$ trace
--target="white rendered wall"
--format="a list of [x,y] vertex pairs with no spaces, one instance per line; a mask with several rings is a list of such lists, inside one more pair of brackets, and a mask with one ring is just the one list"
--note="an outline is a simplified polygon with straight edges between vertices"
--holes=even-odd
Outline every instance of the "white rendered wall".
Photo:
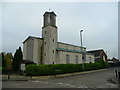
[[52,26],[47,26],[45,27],[44,27],[42,31],[43,37],[43,60],[44,64],[54,64],[52,63],[56,64],[57,62],[57,58],[56,60],[57,56],[56,52],[57,44],[57,28]]
[[23,43],[23,59],[24,59],[28,58],[26,57],[27,49],[26,51],[27,47],[27,42]]
[[85,63],[90,63],[90,62],[94,63],[94,55],[86,55],[86,59]]
[[32,60],[33,62],[33,52],[34,54],[33,50],[34,48],[33,49],[34,45],[34,40],[31,38],[27,40],[23,45],[23,59]]
[[41,64],[41,52],[42,40],[38,39],[34,39],[34,47],[33,52],[34,50],[33,57],[34,63],[39,64]]
[[41,64],[41,57],[42,49],[41,51],[42,45],[42,40],[40,38],[30,37],[28,40],[23,43],[23,59],[31,60],[35,63],[37,64]]
[[76,64],[76,55],[78,55],[78,63],[82,63],[82,54],[78,53],[69,52],[63,51],[58,51],[58,56],[59,64],[66,64],[66,55],[69,55],[70,61],[70,63],[75,64]]

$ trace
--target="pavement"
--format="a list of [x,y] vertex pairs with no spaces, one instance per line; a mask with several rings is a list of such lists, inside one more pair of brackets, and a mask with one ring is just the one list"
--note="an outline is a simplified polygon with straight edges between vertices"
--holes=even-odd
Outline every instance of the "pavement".
[[111,79],[113,83],[118,84],[118,78],[114,77]]
[[[31,77],[27,76],[15,75],[11,74],[13,75],[10,75],[10,79],[8,80],[8,75],[0,75],[0,77],[3,77],[1,78],[0,79],[0,80],[4,81],[22,81],[35,80],[39,80],[40,78],[40,80],[44,79],[48,79],[57,78],[55,79],[60,78],[61,78],[73,76],[78,75],[92,73],[106,70],[108,69],[99,69],[99,70],[85,71],[81,72],[77,72],[64,74],[60,74],[55,76],[51,75],[47,76],[33,76]],[[117,79],[115,78],[111,79],[113,80],[113,82],[117,83]]]

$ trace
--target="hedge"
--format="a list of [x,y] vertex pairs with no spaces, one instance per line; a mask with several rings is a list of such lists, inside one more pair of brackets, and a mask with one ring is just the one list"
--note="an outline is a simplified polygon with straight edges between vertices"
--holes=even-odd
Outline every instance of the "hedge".
[[1,73],[3,74],[7,74],[8,72],[8,71],[5,67],[1,67],[3,68],[0,68]]
[[52,64],[50,65],[27,65],[26,70],[25,71],[27,75],[32,76],[30,75],[34,76],[43,75],[47,75],[60,74],[73,72],[80,71],[81,70],[82,72],[82,68],[81,64]]
[[82,68],[82,64],[57,64],[43,65],[27,65],[26,70],[25,71],[27,76],[37,76],[48,75],[61,74],[66,73],[77,72],[89,70],[92,70],[101,69],[109,66],[108,65],[107,63],[102,64],[104,63],[84,63],[84,70]]

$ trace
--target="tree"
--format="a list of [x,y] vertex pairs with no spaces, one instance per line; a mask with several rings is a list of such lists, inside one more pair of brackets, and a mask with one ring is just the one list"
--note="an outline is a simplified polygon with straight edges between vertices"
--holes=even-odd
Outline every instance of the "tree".
[[2,52],[1,55],[0,59],[2,59],[2,67],[5,68],[6,66],[6,62],[4,58],[5,53]]
[[4,55],[4,58],[6,62],[6,67],[4,67],[8,70],[11,70],[12,68],[12,60],[11,59],[13,58],[12,53],[8,53]]
[[0,53],[0,67],[2,67],[2,53]]
[[20,61],[22,60],[23,56],[22,51],[20,46],[19,49],[17,49],[14,55],[13,62],[13,70],[16,71],[20,70]]

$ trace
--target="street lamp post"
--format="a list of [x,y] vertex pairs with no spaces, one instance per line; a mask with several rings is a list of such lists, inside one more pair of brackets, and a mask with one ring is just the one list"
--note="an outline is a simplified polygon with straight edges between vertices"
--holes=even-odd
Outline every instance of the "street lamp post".
[[[83,30],[80,30],[80,35],[81,41],[81,52],[83,52],[83,50],[82,46],[83,48],[82,41],[82,34]],[[83,57],[83,53],[82,54],[82,68],[84,71],[84,62]]]

